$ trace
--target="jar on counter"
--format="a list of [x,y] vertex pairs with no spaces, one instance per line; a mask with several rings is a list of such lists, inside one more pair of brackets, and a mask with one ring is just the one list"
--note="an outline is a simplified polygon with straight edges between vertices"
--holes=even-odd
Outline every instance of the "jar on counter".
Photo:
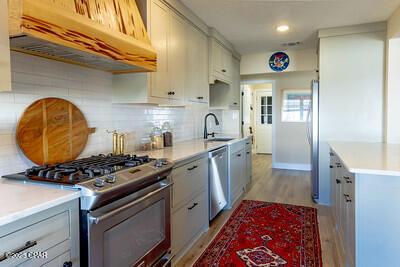
[[152,141],[150,137],[151,136],[145,136],[141,138],[140,145],[140,150],[143,151],[148,151],[152,149]]
[[172,129],[169,122],[165,122],[162,127],[163,137],[164,146],[167,147],[172,147],[173,143],[173,138]]
[[164,147],[163,135],[162,132],[161,128],[157,127],[154,127],[152,131],[152,145],[153,149],[160,149]]

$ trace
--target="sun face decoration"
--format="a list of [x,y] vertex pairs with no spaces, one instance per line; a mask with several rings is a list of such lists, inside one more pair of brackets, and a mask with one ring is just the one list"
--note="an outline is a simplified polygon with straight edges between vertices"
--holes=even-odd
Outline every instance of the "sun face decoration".
[[277,72],[281,72],[287,69],[289,65],[290,61],[290,59],[288,55],[286,53],[282,52],[276,52],[270,57],[269,61],[269,65],[271,69]]

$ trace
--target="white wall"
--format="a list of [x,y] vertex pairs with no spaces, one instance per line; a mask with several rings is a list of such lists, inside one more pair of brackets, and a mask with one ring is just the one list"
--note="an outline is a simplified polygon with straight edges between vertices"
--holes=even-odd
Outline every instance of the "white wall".
[[[290,63],[288,69],[283,72],[304,71],[313,71],[317,69],[317,65],[318,59],[317,53],[315,49],[306,49],[304,50],[291,50],[285,51],[290,58]],[[269,59],[274,52],[265,52],[261,53],[242,55],[241,66],[241,75],[249,75],[267,73],[275,73],[269,66]]]
[[389,19],[387,25],[387,36],[386,59],[386,104],[385,117],[386,121],[385,134],[385,141],[388,143],[400,143],[400,125],[399,121],[400,107],[400,59],[400,7],[392,15]]
[[97,127],[96,133],[90,136],[88,144],[81,156],[87,156],[99,153],[107,153],[111,151],[111,136],[105,131],[114,129],[128,133],[127,150],[135,150],[141,137],[150,129],[152,123],[162,123],[169,120],[173,128],[175,142],[202,137],[204,115],[208,112],[208,108],[203,105],[191,105],[184,108],[168,108],[145,105],[112,105],[111,101],[112,95],[111,87],[112,75],[104,72],[17,53],[12,53],[12,83],[13,91],[9,93],[0,93],[0,176],[6,174],[20,172],[33,165],[23,154],[19,149],[15,140],[15,131],[18,120],[25,108],[37,99],[48,97],[60,97],[71,101],[79,107],[85,115],[90,127]]
[[308,72],[292,72],[242,76],[242,83],[251,82],[251,83],[258,82],[262,83],[268,81],[272,81],[275,87],[274,94],[273,125],[275,133],[275,151],[273,151],[273,155],[274,167],[279,168],[310,169],[310,147],[307,141],[306,134],[306,123],[288,122],[281,122],[281,111],[283,90],[288,89],[310,89],[312,80],[317,78],[317,75],[315,71],[310,71]]
[[327,205],[330,201],[329,151],[328,140],[383,142],[384,104],[384,87],[385,49],[386,31],[377,31],[333,36],[320,38],[320,164],[319,168],[320,184],[320,202]]
[[400,50],[400,38],[388,40],[387,53],[387,80],[386,84],[387,88],[386,97],[386,143],[400,143],[400,120],[399,122],[400,114]]
[[400,8],[398,8],[391,16],[388,21],[387,26],[388,39],[389,38],[391,38],[400,37]]

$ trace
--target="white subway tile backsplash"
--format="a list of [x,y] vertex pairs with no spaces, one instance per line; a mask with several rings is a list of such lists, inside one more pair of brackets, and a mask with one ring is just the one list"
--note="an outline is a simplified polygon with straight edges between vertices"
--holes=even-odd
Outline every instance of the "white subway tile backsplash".
[[117,130],[127,134],[127,149],[131,151],[137,149],[141,137],[150,132],[153,125],[161,126],[165,121],[169,121],[173,129],[175,142],[198,138],[202,136],[203,119],[209,108],[202,104],[191,104],[184,108],[178,108],[160,107],[152,105],[115,105],[111,104],[112,94],[112,74],[100,71],[23,54],[12,51],[12,81],[13,91],[9,93],[0,93],[0,176],[6,174],[22,171],[33,164],[23,154],[18,147],[15,140],[15,133],[18,120],[28,105],[41,98],[48,97],[58,97],[66,99],[72,102],[80,108],[88,121],[89,127],[96,127],[96,132],[89,137],[88,144],[80,157],[101,153],[109,153],[112,148],[111,136],[106,130]]

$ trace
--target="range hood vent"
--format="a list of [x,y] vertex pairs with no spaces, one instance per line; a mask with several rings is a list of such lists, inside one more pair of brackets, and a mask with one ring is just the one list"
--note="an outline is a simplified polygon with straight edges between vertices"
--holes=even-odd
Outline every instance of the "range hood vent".
[[10,42],[12,50],[61,61],[98,69],[115,73],[144,72],[156,70],[156,63],[157,59],[156,52],[152,47],[136,4],[135,0],[9,0]]

